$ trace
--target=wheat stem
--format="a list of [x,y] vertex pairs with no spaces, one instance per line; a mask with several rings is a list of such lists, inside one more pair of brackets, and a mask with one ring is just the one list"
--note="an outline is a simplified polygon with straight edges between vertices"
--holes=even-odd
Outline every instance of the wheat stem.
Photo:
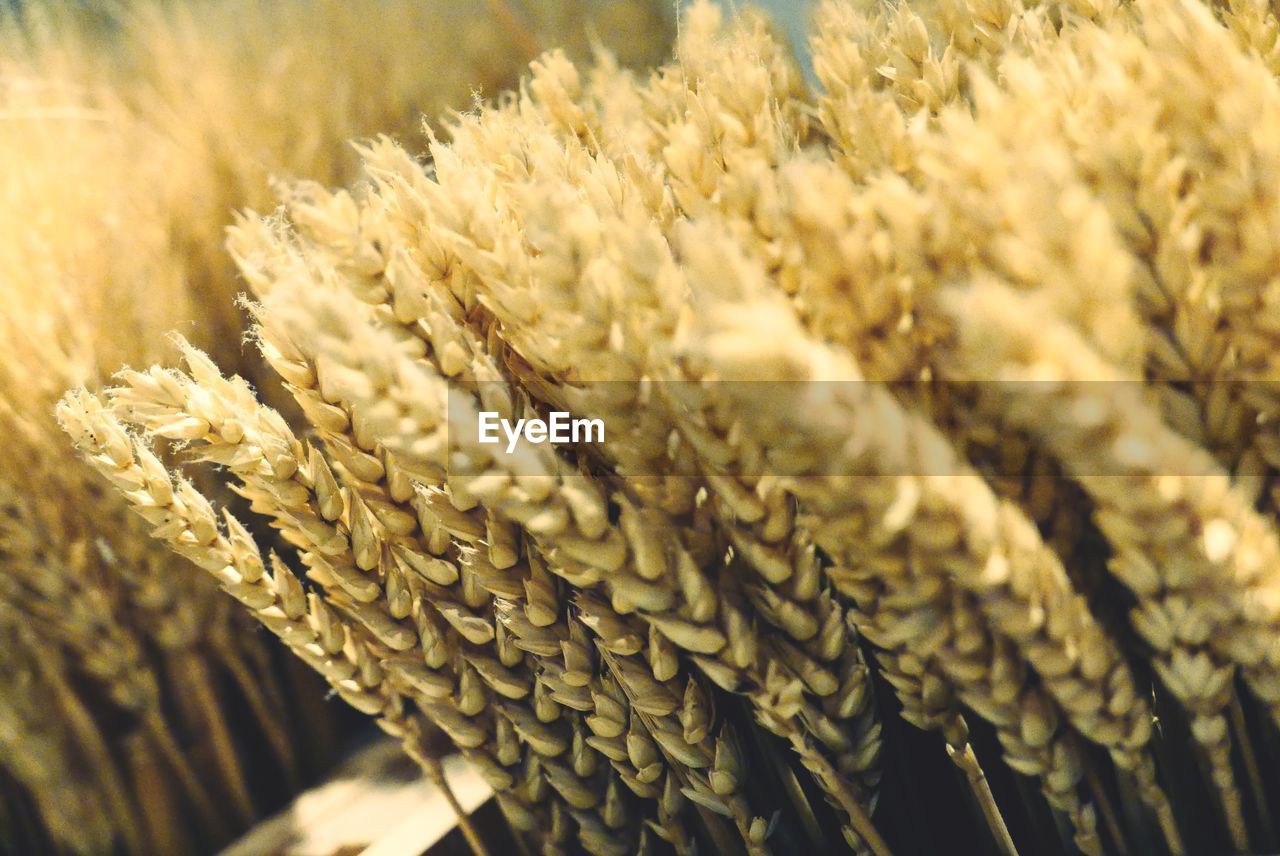
[[1263,847],[1270,846],[1275,839],[1275,832],[1269,810],[1265,787],[1258,760],[1238,692],[1233,690],[1230,703],[1229,714],[1237,745],[1243,759],[1244,766],[1257,812],[1257,816],[1262,827]]
[[493,19],[510,35],[520,54],[526,59],[531,59],[539,53],[538,39],[526,24],[521,23],[506,0],[485,0],[485,5]]
[[145,716],[144,725],[146,733],[158,752],[160,757],[177,780],[183,794],[191,804],[206,827],[213,835],[224,836],[230,832],[227,823],[215,806],[212,797],[191,765],[189,757],[181,748],[165,720],[157,712]]
[[248,825],[257,815],[234,743],[221,712],[222,706],[214,689],[207,663],[202,653],[189,650],[176,655],[174,663],[184,690],[190,690],[192,699],[200,709],[208,731],[216,761],[230,795],[237,822]]
[[[969,741],[965,740],[962,747],[958,748],[949,741],[946,746],[948,755],[965,775],[975,796],[1000,851],[1005,856],[1017,856],[1017,849],[1008,830],[985,775]],[[967,733],[967,728],[961,716],[960,726]]]
[[244,697],[278,761],[287,786],[291,791],[297,789],[299,782],[299,769],[293,743],[282,719],[284,711],[269,704],[266,697],[267,690],[263,685],[263,681],[254,676],[233,643],[215,636],[213,644],[218,653],[217,659],[228,671],[236,687]]
[[488,856],[488,850],[466,811],[458,801],[445,776],[443,768],[438,759],[429,756],[419,759],[429,780],[433,782],[447,800],[457,819],[459,828],[462,833],[473,856]]

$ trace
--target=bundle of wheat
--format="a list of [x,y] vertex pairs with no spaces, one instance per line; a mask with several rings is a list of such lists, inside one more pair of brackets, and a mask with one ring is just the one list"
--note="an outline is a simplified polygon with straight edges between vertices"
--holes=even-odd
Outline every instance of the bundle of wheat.
[[[544,852],[789,851],[931,852],[911,795],[972,807],[950,828],[973,852],[1245,852],[1273,847],[1280,611],[1272,424],[1277,217],[1275,19],[1256,4],[940,2],[884,5],[826,0],[813,34],[814,89],[761,18],[745,13],[727,24],[708,2],[686,10],[674,59],[644,78],[603,57],[587,72],[557,51],[538,58],[518,92],[454,120],[421,160],[386,138],[362,147],[364,178],[348,191],[305,181],[282,187],[278,211],[239,217],[227,244],[254,297],[255,342],[302,414],[295,426],[193,345],[181,344],[184,368],[122,372],[104,393],[69,392],[57,414],[76,445],[170,547],[202,568],[358,709],[377,716],[433,774],[439,767],[423,736],[437,728],[484,773],[517,833]],[[194,485],[218,469],[284,544],[249,529]],[[555,436],[566,413],[587,435]]]

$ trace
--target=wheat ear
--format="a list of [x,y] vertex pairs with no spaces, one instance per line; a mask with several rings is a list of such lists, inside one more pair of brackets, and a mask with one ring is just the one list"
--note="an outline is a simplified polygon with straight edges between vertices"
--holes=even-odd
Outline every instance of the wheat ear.
[[[497,531],[482,513],[478,519],[467,511],[480,497],[470,499],[467,505],[456,507],[460,496],[472,496],[465,480],[451,478],[446,484],[440,480],[440,467],[422,458],[428,447],[411,447],[407,455],[404,445],[388,444],[393,454],[388,460],[404,460],[406,472],[411,473],[424,485],[434,485],[432,491],[420,494],[451,535],[473,543],[463,567],[481,570],[477,576],[482,586],[490,585],[485,580],[494,580],[500,587],[494,590],[494,595],[519,601],[521,594],[532,599],[529,608],[537,607],[537,614],[548,614],[549,606],[541,589],[546,583],[537,581],[537,575],[522,587],[510,588],[511,580],[497,575],[491,563],[496,560],[493,537]],[[354,353],[375,354],[365,347],[366,343],[358,336],[349,340],[341,358],[333,351],[322,352],[327,359],[320,369],[333,399],[351,410],[352,416],[368,429],[371,437],[380,437],[379,430],[384,414],[381,408],[371,407],[372,401],[363,390],[369,389],[359,379],[360,375],[344,368],[354,365],[347,359]],[[717,792],[708,785],[705,778],[697,776],[691,785],[693,798],[700,798],[702,807],[716,805],[742,823],[742,831],[747,840],[760,839],[760,832],[739,802],[734,800],[730,791]],[[295,345],[280,328],[274,313],[259,311],[264,336],[278,355],[280,347],[293,349]],[[534,505],[523,499],[521,510],[511,522],[521,527],[533,525],[532,533],[543,534],[541,525],[536,524],[529,518],[541,516]],[[671,735],[679,733],[682,727],[675,717],[675,709],[661,711],[671,722],[650,720],[650,728],[660,728],[660,734]],[[584,491],[576,497],[575,510],[599,520],[599,511],[591,508],[592,500],[590,491]],[[708,750],[685,746],[682,750],[676,749],[675,757],[681,761],[700,757],[708,761],[712,756]],[[607,631],[618,623],[611,623],[602,618],[603,623],[593,623],[606,646],[617,644]],[[660,797],[668,803],[671,799],[670,794],[654,793],[651,788],[644,788],[637,792],[649,799]],[[674,736],[658,741],[665,752],[682,745]],[[641,661],[638,673],[633,669],[628,673],[630,682],[637,680],[651,668]],[[291,350],[294,363],[316,359]],[[575,554],[585,555],[591,547],[584,541],[578,548],[571,548]],[[658,698],[679,698],[674,692],[662,691]],[[433,399],[429,396],[421,399],[421,405],[431,406]],[[528,637],[530,623],[515,638]],[[560,569],[566,560],[558,556],[554,565]],[[514,611],[506,611],[508,624],[514,620]],[[593,610],[595,614],[607,616],[611,610]],[[478,541],[486,537],[490,543],[482,548]],[[605,721],[588,717],[588,724]],[[574,582],[580,581],[570,572],[567,577]],[[557,543],[567,547],[570,539],[565,539]],[[309,340],[314,337],[309,331],[302,339]],[[508,565],[513,555],[500,562]],[[646,714],[658,714],[644,707]],[[531,565],[536,554],[530,553]],[[537,481],[536,477],[529,480],[531,484]],[[273,302],[269,293],[268,304]]]
[[[936,479],[930,476],[910,476],[901,473],[938,472],[948,457],[945,445],[924,443],[925,429],[922,439],[882,450],[876,449],[877,439],[855,461],[846,461],[843,473],[865,472],[868,466],[877,472],[888,472],[878,469],[894,458],[900,464],[889,478],[870,483],[856,478],[812,480],[797,481],[792,490],[808,501],[815,516],[810,524],[819,523],[818,543],[832,549],[835,557],[847,557],[850,571],[855,572],[854,580],[845,581],[849,591],[859,605],[864,630],[873,641],[888,647],[899,645],[919,646],[919,651],[929,651],[928,645],[946,644],[948,631],[935,627],[932,633],[924,633],[925,613],[920,613],[914,622],[905,615],[891,622],[883,622],[884,614],[876,615],[876,603],[909,605],[910,601],[903,595],[882,599],[877,595],[887,586],[892,590],[903,578],[897,575],[905,571],[900,560],[885,554],[868,567],[868,560],[877,557],[877,552],[899,537],[909,534],[914,514],[923,514],[921,521],[935,511],[950,514],[965,508],[974,513],[981,505],[974,505],[974,498],[966,499],[964,503],[957,502],[957,496],[939,496],[936,503],[926,500],[920,491],[957,489],[967,485],[980,486],[972,479]],[[1020,646],[1027,643],[1027,632],[1035,626],[1018,626],[1014,621],[1016,615],[1025,614],[1025,606],[1013,606],[1018,599],[1013,590],[1006,590],[1012,597],[1009,602],[1010,613],[992,612],[992,606],[1005,595],[987,599],[1004,583],[1026,555],[1024,548],[1004,554],[1008,557],[991,568],[1002,568],[1002,576],[984,576],[983,563],[974,564],[973,575],[957,575],[956,581],[963,589],[982,590],[984,595],[983,608],[970,599],[973,595],[956,593],[955,599],[947,598],[941,607],[955,624],[955,633],[965,632],[975,639],[964,644],[971,645],[985,637],[990,641],[983,642],[993,659],[981,664],[973,663],[975,669],[959,669],[959,664],[965,660],[964,646],[936,661],[948,678],[957,683],[957,689],[965,701],[997,724],[1012,764],[1023,763],[1024,759],[1015,760],[1012,754],[1025,751],[1025,770],[1047,774],[1043,780],[1056,803],[1072,811],[1084,843],[1092,840],[1092,813],[1083,811],[1074,792],[1074,783],[1078,777],[1078,769],[1073,773],[1067,759],[1071,740],[1069,732],[1055,737],[1055,720],[1060,717],[1054,700],[1035,691],[1023,696],[1025,708],[1019,710],[1016,704],[1011,714],[1000,710],[1001,706],[1009,703],[999,683],[994,683],[986,690],[981,690],[972,682],[987,673],[991,682],[1003,682],[1025,669],[1016,648],[1010,639],[997,635],[993,636],[985,629],[989,618],[1002,632],[1013,633]],[[1041,659],[1050,649],[1029,648],[1027,653],[1048,681],[1057,681],[1063,698],[1072,700],[1075,708],[1070,714],[1088,734],[1089,730],[1105,741],[1111,725],[1105,725],[1107,716],[1096,696],[1082,708],[1082,696],[1068,693],[1071,670],[1083,667],[1079,663],[1072,667],[1067,663]],[[883,390],[843,384],[839,388],[850,394],[864,395],[863,403],[858,407],[859,417],[875,421],[878,433],[888,425],[900,426],[884,435],[902,439],[909,438],[924,426],[909,427],[903,416],[895,416],[896,406]],[[928,568],[928,554],[942,544],[952,543],[941,531],[951,532],[953,538],[962,532],[988,532],[988,536],[997,534],[1001,526],[1014,525],[1024,544],[1036,544],[1039,539],[1028,532],[1024,522],[1019,529],[1018,516],[992,508],[993,517],[989,518],[985,528],[958,526],[953,522],[933,533],[916,554],[916,560]],[[800,432],[810,447],[787,450],[791,466],[821,467],[807,472],[831,472],[824,467],[842,452],[837,452],[844,444],[836,442],[833,434],[830,445],[819,439],[817,417],[812,415],[814,422],[800,422],[807,427]],[[734,345],[740,341],[735,334],[727,333],[721,338],[712,337],[707,348],[716,348],[719,354],[718,377],[741,377],[744,365],[753,366],[756,371],[769,362],[736,363],[740,351]],[[1129,719],[1119,719],[1120,731],[1115,733],[1123,745],[1140,746],[1147,739],[1143,727],[1149,728],[1149,722],[1138,715],[1130,715]],[[784,408],[799,420],[801,413],[822,413],[824,407],[835,406],[835,399],[828,399],[822,406],[809,402],[795,402],[796,406]],[[902,521],[899,528],[891,528],[869,541],[859,534],[861,527],[874,526],[884,527],[884,523],[872,523],[883,516],[888,521]],[[831,371],[832,358],[815,351],[807,356],[797,356],[795,360],[814,360],[813,368],[805,371]],[[1017,738],[1002,723],[1010,723],[1010,714],[1013,722],[1039,722],[1035,733],[1024,731]],[[770,432],[768,443],[786,443],[785,436],[794,436],[800,425],[788,425],[786,430]],[[1122,684],[1117,700],[1125,701],[1124,708],[1140,714],[1131,690],[1126,695]],[[786,371],[797,371],[796,367],[780,354],[773,354],[772,359],[786,367]],[[883,508],[881,512],[871,514],[853,510],[866,501],[869,507]],[[831,413],[824,425],[857,424],[853,421],[839,420]],[[867,568],[865,579],[856,589],[850,584],[859,579],[861,568]],[[1087,678],[1098,691],[1109,692],[1106,684]],[[1052,745],[1060,740],[1060,750],[1044,754],[1043,747]],[[849,507],[852,517],[841,519],[836,509]],[[1106,650],[1098,651],[1096,645],[1091,645],[1092,655],[1106,659]],[[745,320],[750,314],[740,311],[735,313],[725,312],[720,315],[735,315]],[[974,542],[973,549],[991,549],[993,544],[983,541],[984,547]],[[865,494],[865,499],[851,504],[850,495]],[[730,389],[749,388],[749,384],[727,384]],[[1096,664],[1085,666],[1082,675],[1090,673]],[[927,598],[923,590],[915,593],[914,598]],[[911,464],[907,459],[894,456],[908,456],[915,461]],[[891,513],[901,507],[900,516]],[[1101,713],[1103,719],[1090,719]],[[1026,567],[1044,567],[1033,563]],[[874,633],[870,621],[876,621]],[[837,500],[837,495],[844,495],[845,499]],[[872,398],[877,394],[882,395],[881,399]],[[913,489],[912,484],[919,484],[918,489]],[[964,640],[964,636],[956,636],[957,640]],[[932,641],[922,644],[926,637]],[[795,333],[803,341],[803,334]],[[814,377],[832,377],[828,374]],[[1065,629],[1059,626],[1057,633]],[[795,385],[802,390],[804,385]],[[814,449],[823,449],[818,454]]]
[[[377,211],[361,212],[344,195],[330,195],[311,185],[290,196],[290,209],[301,236],[316,242],[312,252],[336,263],[354,292],[374,304],[385,303],[389,317],[407,324],[419,320],[414,326],[431,345],[431,357],[441,371],[468,383],[464,378],[497,376],[496,369],[482,367],[484,352],[469,331],[459,325],[447,297],[443,300],[425,284],[403,257],[385,248],[391,247]],[[827,609],[826,632],[821,639],[827,658],[841,661],[841,668],[848,677],[833,704],[853,704],[850,715],[865,715],[867,694],[858,691],[860,674],[856,648],[837,644],[846,631],[838,614]],[[289,277],[289,269],[306,277],[306,270],[285,251],[252,247],[250,233],[237,236],[238,249],[251,272],[255,289],[268,295]],[[842,770],[866,768],[877,744],[874,725],[869,729],[859,729],[858,753],[839,765]],[[826,742],[839,745],[844,753],[852,753],[854,748],[835,726],[826,726],[823,732]],[[770,572],[775,573],[780,562],[790,562],[769,548],[756,548],[757,559],[771,561]],[[380,262],[372,242],[379,239],[390,258],[389,263]],[[774,616],[786,611],[785,595],[774,594]],[[809,563],[803,579],[816,580],[817,566]],[[633,510],[627,519],[642,527],[640,512]],[[811,584],[797,581],[798,590],[803,590]],[[748,534],[741,534],[740,543],[746,547]],[[379,178],[391,184],[384,172]],[[797,610],[793,605],[790,614],[793,619]],[[427,472],[418,470],[420,479]]]
[[[1278,586],[1272,572],[1280,545],[1273,527],[1232,490],[1230,481],[1209,454],[1166,427],[1142,399],[1137,385],[1092,353],[1066,325],[1031,330],[1017,312],[1021,301],[997,284],[975,289],[972,315],[967,309],[962,341],[971,369],[1013,382],[995,386],[1007,391],[1009,420],[1039,434],[1096,500],[1098,523],[1116,549],[1110,568],[1142,600],[1132,613],[1132,624],[1156,651],[1154,665],[1163,682],[1193,715],[1192,730],[1207,754],[1237,846],[1247,848],[1243,817],[1231,765],[1227,712],[1234,664],[1241,666],[1247,681],[1276,715],[1268,640],[1277,639],[1272,594]],[[990,342],[989,334],[1001,338],[1000,349],[984,352],[979,342]],[[1049,419],[1040,409],[1048,400],[1063,408]],[[1032,365],[1036,367],[1036,383],[1019,383]]]
[[388,685],[369,682],[367,645],[315,597],[308,597],[292,573],[276,559],[268,572],[251,536],[241,523],[225,511],[221,527],[212,506],[184,479],[172,476],[156,456],[139,440],[131,437],[97,398],[82,392],[69,394],[59,405],[58,420],[90,463],[120,489],[134,508],[154,527],[152,535],[214,576],[224,590],[251,610],[256,618],[329,682],[342,698],[362,712],[379,715],[382,728],[405,741],[415,754],[422,729],[405,710],[403,697]]
[[[373,398],[368,384],[348,382],[334,392],[364,414],[365,421],[387,449],[412,461],[426,473],[441,470],[449,447],[465,449],[470,460],[453,455],[450,459],[451,484],[528,529],[538,542],[560,547],[563,557],[555,570],[577,586],[607,583],[615,604],[638,611],[678,646],[705,654],[696,660],[720,685],[749,693],[762,716],[779,704],[777,718],[766,716],[765,723],[793,734],[793,744],[807,762],[819,766],[829,788],[836,773],[795,730],[787,712],[803,686],[780,669],[770,669],[768,678],[752,669],[754,644],[731,601],[726,603],[725,633],[713,626],[699,626],[671,612],[675,580],[663,582],[675,569],[665,569],[657,578],[627,566],[627,536],[605,517],[580,476],[565,473],[553,455],[541,454],[496,461],[490,449],[476,443],[474,436],[476,402],[467,398],[424,365],[399,358],[385,349],[387,334],[359,321],[359,311],[348,296],[320,293],[267,299],[268,309],[286,317],[292,334],[337,364],[349,367],[344,377],[377,376],[389,385],[386,398]],[[698,602],[715,603],[712,592],[689,557],[678,560],[688,585],[696,586]],[[857,832],[884,847],[846,787],[839,801],[861,827]],[[445,399],[451,431],[445,435]]]
[[[109,392],[118,407],[162,436],[207,437],[210,446],[200,453],[207,459],[225,462],[243,479],[256,509],[281,521],[296,543],[317,545],[307,553],[313,577],[329,581],[331,601],[396,651],[417,644],[399,630],[415,598],[426,598],[464,640],[440,639],[438,629],[430,637],[447,652],[461,646],[486,646],[494,637],[492,621],[484,612],[490,595],[460,571],[468,567],[431,557],[414,537],[416,517],[385,496],[378,500],[381,476],[366,472],[376,459],[347,441],[343,459],[367,474],[358,492],[340,488],[315,454],[304,455],[271,412],[256,404],[243,386],[223,379],[205,358],[188,348],[185,355],[199,382],[160,372],[121,374],[127,385]],[[625,851],[628,845],[608,830],[626,826],[621,818],[602,823],[591,814],[597,807],[596,790],[554,759],[565,747],[557,705],[536,705],[532,712],[524,706],[531,685],[537,689],[522,660],[506,663],[470,647],[465,661],[456,659],[456,672],[444,667],[437,678],[447,685],[460,680],[458,711],[437,705],[424,711],[461,744],[484,738],[485,718],[481,717],[484,685],[508,700],[497,705],[499,731],[505,717],[516,727],[516,733],[544,758],[538,763],[579,823],[585,846],[597,853]],[[287,465],[312,497],[294,496],[284,483],[266,476],[268,462],[253,449],[274,450],[274,472]],[[399,679],[424,679],[421,671],[397,658],[384,661],[384,668]],[[329,498],[343,498],[346,510],[329,530],[323,520]],[[216,415],[217,406],[236,416],[228,420]],[[432,624],[420,613],[419,634]],[[343,544],[350,544],[350,557],[342,558]],[[338,438],[331,433],[328,439],[331,449]],[[420,578],[422,570],[435,579]],[[322,550],[327,559],[316,561]]]

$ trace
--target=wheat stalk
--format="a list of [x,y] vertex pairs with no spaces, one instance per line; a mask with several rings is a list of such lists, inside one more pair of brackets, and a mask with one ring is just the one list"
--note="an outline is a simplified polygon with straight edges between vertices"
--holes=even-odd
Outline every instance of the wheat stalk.
[[49,671],[64,668],[56,659],[40,653],[39,640],[22,627],[17,614],[6,607],[0,611],[0,627],[4,640],[0,669],[9,691],[0,702],[0,741],[8,757],[15,759],[14,771],[19,781],[33,794],[46,826],[62,846],[74,851],[102,850],[110,846],[114,831],[108,812],[127,803],[119,782],[103,783],[99,788],[76,778],[73,771],[79,766],[77,740],[65,719],[48,717],[48,712],[57,708],[56,693],[49,691]]

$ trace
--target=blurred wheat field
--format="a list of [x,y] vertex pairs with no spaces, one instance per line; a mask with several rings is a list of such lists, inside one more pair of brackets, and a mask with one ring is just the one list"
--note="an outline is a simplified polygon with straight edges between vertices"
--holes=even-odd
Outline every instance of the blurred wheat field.
[[[1201,854],[1275,852],[1280,741],[1280,547],[1275,486],[1280,263],[1280,21],[1261,0],[897,0],[821,0],[808,29],[809,76],[765,15],[683,3],[670,54],[661,11],[642,4],[441,6],[379,0],[386,17],[334,0],[274,5],[224,2],[133,4],[98,17],[51,5],[9,24],[0,121],[6,200],[0,234],[5,340],[0,457],[0,841],[13,852],[206,852],[324,767],[360,712],[375,720],[450,798],[442,759],[459,754],[488,784],[519,846],[535,853]],[[486,444],[482,418],[548,420],[557,412],[599,421],[603,434],[580,442]],[[478,855],[499,847],[454,801],[460,830]]]

